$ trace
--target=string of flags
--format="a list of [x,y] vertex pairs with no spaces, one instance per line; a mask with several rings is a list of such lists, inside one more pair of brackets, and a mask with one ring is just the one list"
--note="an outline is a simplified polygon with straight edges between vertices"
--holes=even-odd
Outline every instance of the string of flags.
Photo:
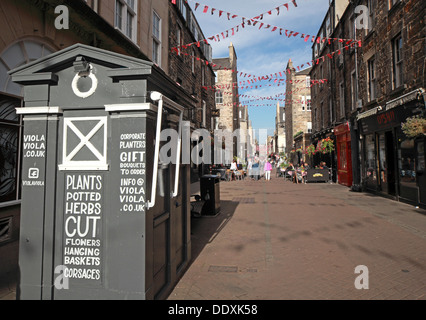
[[[196,57],[184,52],[180,53],[190,57],[191,57],[207,65],[211,65],[214,68],[221,70],[225,70],[230,71],[234,73],[239,73],[240,77],[247,77],[252,79],[245,80],[247,84],[252,84],[258,81],[267,80],[271,79],[275,76],[275,77],[282,76],[287,73],[290,74],[291,70],[289,69],[277,72],[274,74],[259,76],[252,74],[243,73],[236,70],[221,66],[203,59]],[[304,69],[302,67],[310,67],[314,65],[318,65],[320,62],[324,62],[326,57],[332,60],[336,54],[341,55],[345,50],[349,50],[350,48],[355,46],[355,42],[348,44],[339,49],[329,53],[323,56],[318,57],[305,63],[298,66],[293,67],[299,71]]]
[[[296,0],[292,0],[284,4],[267,11],[252,18],[247,18],[197,2],[193,0],[181,0],[189,5],[187,1],[194,2],[194,11],[197,11],[201,6],[203,15],[209,13],[212,15],[218,14],[219,18],[223,16],[229,20],[241,18],[242,22],[234,27],[207,38],[183,45],[171,48],[171,51],[177,54],[183,54],[212,67],[218,70],[227,70],[239,74],[239,77],[250,78],[239,82],[239,89],[258,89],[263,87],[277,85],[277,86],[284,85],[283,80],[287,83],[293,81],[281,79],[288,72],[290,75],[291,70],[289,69],[266,75],[259,76],[227,68],[184,52],[180,49],[187,49],[194,45],[199,48],[203,42],[208,45],[210,41],[220,42],[221,38],[225,39],[236,34],[239,30],[247,25],[266,30],[269,29],[273,32],[278,31],[280,35],[284,35],[289,38],[298,36],[306,42],[319,43],[328,43],[328,45],[337,41],[342,45],[338,50],[331,52],[293,68],[299,71],[325,61],[325,57],[332,59],[336,54],[339,55],[350,48],[356,46],[362,47],[361,40],[338,38],[320,37],[282,28],[262,22],[265,15],[272,15],[275,11],[278,16],[281,8],[286,8],[288,12],[291,5],[298,7]],[[240,94],[236,95],[241,98],[255,98],[256,100],[247,101],[247,103],[266,100],[268,101],[272,100],[301,103],[301,100],[278,99],[279,96],[286,95],[289,97],[299,91],[307,87],[303,87],[290,92],[277,94],[275,97],[263,97]],[[237,82],[230,85],[203,86],[204,90],[213,89],[211,90],[223,89],[228,90],[237,88]],[[317,80],[311,80],[311,87],[316,84],[325,83],[328,79],[321,79]],[[256,83],[263,81],[273,81],[273,84],[261,85]],[[259,104],[251,106],[276,106],[276,104]],[[293,80],[294,83],[301,82],[306,80]],[[171,0],[172,4],[176,5],[176,0]],[[225,94],[232,94],[228,92],[222,92]],[[228,106],[233,104],[224,104]]]
[[[289,38],[298,36],[306,42],[310,40],[312,42],[323,43],[328,42],[328,45],[335,41],[346,42],[346,46],[356,41],[361,47],[361,43],[359,40],[338,38],[333,38],[312,36],[307,34],[296,31],[286,29],[261,22],[264,16],[268,14],[272,14],[273,10],[277,10],[278,15],[280,7],[286,7],[288,11],[289,2],[252,18],[241,17],[243,22],[234,27],[207,38],[197,41],[172,48],[172,50],[179,52],[179,49],[186,49],[195,44],[199,48],[202,42],[209,44],[208,40],[213,41],[220,42],[220,35],[224,40],[230,36],[234,36],[236,32],[239,32],[240,27],[244,28],[246,24],[250,26],[256,26],[259,22],[259,29],[271,29],[272,32],[279,30],[280,35],[284,35]],[[212,15],[217,10],[220,18],[225,12],[229,19],[229,20],[239,17],[238,15],[223,11],[215,8],[211,8]],[[204,5],[203,13],[206,13],[210,10],[208,5]],[[197,10],[201,3],[195,2],[195,11]],[[298,6],[295,0],[292,2],[296,8]]]

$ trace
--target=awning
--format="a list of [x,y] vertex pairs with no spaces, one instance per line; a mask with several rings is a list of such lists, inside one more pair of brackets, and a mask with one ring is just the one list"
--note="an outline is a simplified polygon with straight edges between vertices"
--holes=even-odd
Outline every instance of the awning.
[[390,110],[391,109],[407,103],[414,100],[418,100],[420,96],[424,96],[425,92],[424,88],[419,88],[402,96],[390,101],[386,103],[386,110]]

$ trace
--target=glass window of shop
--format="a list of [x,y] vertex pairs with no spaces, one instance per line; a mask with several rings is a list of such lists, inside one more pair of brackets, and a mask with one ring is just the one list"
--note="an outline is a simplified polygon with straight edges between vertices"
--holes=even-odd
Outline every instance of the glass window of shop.
[[[380,180],[380,184],[381,186],[383,191],[387,192],[387,169],[386,156],[386,151],[385,136],[384,134],[380,134],[378,135],[379,141],[378,147],[379,159],[379,164]],[[386,190],[383,190],[385,188]]]
[[346,141],[339,143],[340,147],[339,148],[339,160],[338,164],[339,166],[339,170],[343,170],[346,171],[347,169],[347,148]]
[[416,173],[415,169],[416,167],[415,148],[415,144],[414,139],[410,139],[402,136],[399,140],[398,153],[398,158],[399,178],[401,186],[412,187],[416,187]]
[[18,166],[19,146],[19,139],[21,126],[19,116],[16,115],[15,108],[20,106],[20,101],[18,100],[5,98],[0,98],[0,206],[8,202],[20,199],[18,179],[19,180],[18,174],[19,164]]
[[365,178],[367,186],[367,187],[376,189],[377,185],[377,173],[376,164],[375,147],[375,143],[374,134],[370,134],[365,136],[365,166],[364,164],[365,172]]

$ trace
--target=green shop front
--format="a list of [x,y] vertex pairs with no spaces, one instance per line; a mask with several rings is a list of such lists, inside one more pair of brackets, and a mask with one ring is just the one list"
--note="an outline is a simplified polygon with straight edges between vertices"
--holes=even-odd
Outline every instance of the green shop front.
[[424,118],[425,113],[424,90],[418,89],[388,102],[383,106],[376,107],[358,115],[357,119],[360,130],[360,153],[362,182],[364,190],[418,206],[426,207],[426,183],[425,160],[425,135],[421,133],[414,136],[408,135],[403,131],[402,124],[415,117]]

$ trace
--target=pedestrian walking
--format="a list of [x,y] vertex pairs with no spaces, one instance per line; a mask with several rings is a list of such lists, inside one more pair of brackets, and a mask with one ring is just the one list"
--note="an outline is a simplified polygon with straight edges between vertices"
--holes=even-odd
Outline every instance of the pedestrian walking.
[[272,165],[268,159],[265,163],[264,167],[265,175],[265,180],[269,181],[271,176],[272,166]]

